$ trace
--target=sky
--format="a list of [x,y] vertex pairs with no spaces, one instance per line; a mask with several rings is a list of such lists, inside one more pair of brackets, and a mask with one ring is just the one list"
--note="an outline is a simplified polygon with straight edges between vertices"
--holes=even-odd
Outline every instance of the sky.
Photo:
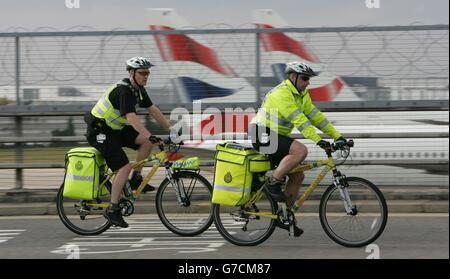
[[[82,29],[89,30],[88,26],[96,30],[111,30],[115,29],[138,30],[147,30],[145,8],[173,8],[190,22],[194,27],[213,28],[220,24],[225,24],[235,28],[251,28],[251,10],[256,9],[274,9],[293,27],[330,27],[353,26],[373,26],[427,24],[449,24],[449,0],[443,0],[287,0],[140,0],[78,0],[80,4],[79,8],[67,8],[65,0],[0,0],[0,32],[21,31],[42,31],[45,27],[62,31],[69,30],[75,26],[86,26]],[[367,1],[379,1],[379,8],[369,8],[365,5]]]

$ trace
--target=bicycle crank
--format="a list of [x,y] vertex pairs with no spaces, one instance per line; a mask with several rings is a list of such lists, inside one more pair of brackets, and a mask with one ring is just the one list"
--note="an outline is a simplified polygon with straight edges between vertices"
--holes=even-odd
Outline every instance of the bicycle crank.
[[123,216],[129,216],[133,214],[134,212],[134,205],[131,201],[124,199],[122,199],[119,203],[119,208],[121,209],[122,215]]
[[303,234],[303,230],[300,228],[296,226],[296,220],[294,212],[289,208],[288,208],[283,204],[282,208],[278,211],[278,214],[279,218],[276,222],[276,226],[277,226],[288,231],[290,236],[297,237]]

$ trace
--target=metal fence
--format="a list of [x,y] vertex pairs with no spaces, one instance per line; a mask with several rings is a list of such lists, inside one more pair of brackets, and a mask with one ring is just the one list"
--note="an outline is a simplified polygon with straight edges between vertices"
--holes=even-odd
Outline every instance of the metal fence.
[[[335,77],[340,77],[351,90],[343,90],[332,100],[337,101],[366,100],[399,100],[448,99],[449,52],[448,25],[402,26],[378,27],[250,29],[190,30],[152,30],[144,31],[0,33],[0,95],[14,102],[42,104],[57,101],[91,101],[96,99],[110,83],[124,77],[124,61],[130,57],[139,55],[150,57],[156,66],[152,72],[148,88],[157,103],[173,104],[192,101],[180,93],[179,77],[198,79],[217,87],[233,91],[233,102],[253,102],[262,98],[269,88],[277,84],[275,65],[288,61],[302,59],[311,63],[325,75],[310,86],[325,84]],[[208,94],[198,87],[197,95]]]
[[[448,186],[448,90],[449,78],[448,25],[408,26],[329,28],[249,29],[81,32],[0,33],[0,100],[4,105],[0,105],[0,188],[38,188],[57,187],[60,182],[64,152],[74,144],[83,144],[84,125],[81,116],[112,82],[125,77],[124,61],[132,56],[149,56],[155,65],[147,89],[153,101],[168,113],[175,107],[185,107],[192,111],[192,101],[200,99],[209,105],[222,109],[226,107],[256,108],[266,93],[279,82],[279,63],[301,59],[310,62],[321,71],[321,76],[312,87],[327,87],[336,78],[343,83],[342,87],[332,89],[334,93],[324,102],[317,103],[337,128],[342,129],[347,136],[356,138],[360,144],[355,150],[351,171],[356,175],[367,177],[384,185],[431,185]],[[309,160],[320,158],[319,150],[308,144],[311,151]]]

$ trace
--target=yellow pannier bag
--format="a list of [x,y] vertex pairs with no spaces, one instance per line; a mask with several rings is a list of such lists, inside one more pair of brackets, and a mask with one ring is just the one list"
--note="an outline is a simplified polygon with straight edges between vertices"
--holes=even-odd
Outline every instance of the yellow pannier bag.
[[65,175],[63,196],[70,198],[84,200],[92,200],[106,193],[105,188],[99,189],[99,178],[107,169],[105,161],[99,151],[92,147],[80,147],[78,148],[73,148],[66,153],[66,171]]
[[253,156],[250,160],[249,164],[249,168],[250,172],[255,173],[262,172],[266,172],[270,170],[271,170],[271,164],[268,156],[263,154],[258,154],[260,155]]
[[212,203],[232,206],[241,205],[247,202],[250,198],[252,181],[253,174],[250,170],[250,162],[252,158],[262,155],[250,147],[248,147],[234,143],[223,143],[216,146],[214,180],[214,188],[212,198]]

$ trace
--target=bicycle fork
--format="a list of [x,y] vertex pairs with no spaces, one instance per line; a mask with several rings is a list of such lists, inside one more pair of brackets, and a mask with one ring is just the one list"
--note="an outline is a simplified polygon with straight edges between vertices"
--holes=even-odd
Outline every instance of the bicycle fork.
[[344,206],[347,214],[354,215],[356,213],[350,198],[346,185],[345,176],[338,176],[333,178],[333,185],[338,189],[341,199],[344,203]]
[[186,205],[187,198],[187,194],[183,185],[180,185],[179,179],[175,179],[170,171],[167,171],[167,177],[170,183],[176,194],[177,199],[180,204],[185,205]]

